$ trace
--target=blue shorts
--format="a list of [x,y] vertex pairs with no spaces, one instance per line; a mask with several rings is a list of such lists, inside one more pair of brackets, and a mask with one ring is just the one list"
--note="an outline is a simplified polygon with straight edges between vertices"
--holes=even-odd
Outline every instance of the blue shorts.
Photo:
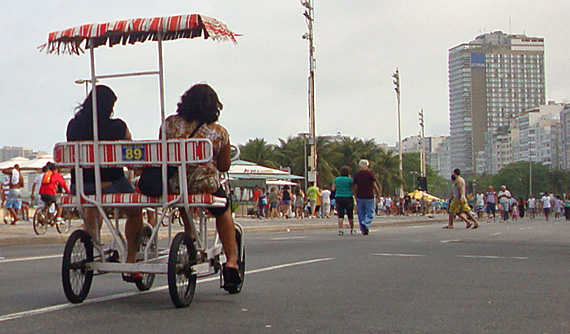
[[9,209],[11,208],[16,210],[20,210],[22,206],[22,200],[19,198],[14,199],[12,198],[8,198],[10,199],[6,199],[5,206],[5,208]]
[[494,215],[496,212],[496,204],[494,203],[489,202],[488,204],[487,202],[486,212],[489,214],[493,213]]

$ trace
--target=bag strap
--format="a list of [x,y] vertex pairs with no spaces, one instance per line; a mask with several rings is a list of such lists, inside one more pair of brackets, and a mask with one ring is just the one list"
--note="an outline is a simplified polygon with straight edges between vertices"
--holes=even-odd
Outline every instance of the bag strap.
[[195,129],[192,132],[189,136],[188,138],[191,138],[197,133],[201,126],[202,126],[203,122],[199,122]]

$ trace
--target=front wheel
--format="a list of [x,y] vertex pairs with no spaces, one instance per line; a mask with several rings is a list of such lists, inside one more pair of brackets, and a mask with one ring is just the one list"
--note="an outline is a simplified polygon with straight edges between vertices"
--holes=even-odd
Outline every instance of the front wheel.
[[46,211],[42,208],[40,208],[36,210],[36,211],[33,218],[33,227],[34,231],[37,235],[41,235],[45,234],[48,228],[48,223],[46,217]]
[[68,233],[71,227],[71,214],[68,209],[63,209],[62,214],[62,218],[64,220],[60,223],[61,222],[56,222],[56,228],[59,233],[62,234]]
[[76,230],[71,234],[66,243],[63,256],[62,265],[62,283],[65,294],[68,300],[73,303],[81,303],[87,296],[91,286],[93,275],[93,271],[86,268],[87,264],[93,261],[93,244],[90,236],[84,230]]
[[[149,290],[152,286],[154,282],[156,274],[150,273],[143,273],[141,279],[135,281],[135,284],[140,291],[145,291]],[[147,245],[154,242],[151,238],[153,230],[149,226],[145,225],[142,230],[141,233],[139,252],[143,253]],[[156,243],[150,249],[151,252],[156,250]]]
[[174,238],[171,245],[169,253],[167,276],[169,291],[171,299],[175,306],[179,308],[186,307],[191,303],[194,295],[196,286],[197,274],[192,272],[192,267],[196,262],[197,254],[191,237],[188,233],[180,232]]

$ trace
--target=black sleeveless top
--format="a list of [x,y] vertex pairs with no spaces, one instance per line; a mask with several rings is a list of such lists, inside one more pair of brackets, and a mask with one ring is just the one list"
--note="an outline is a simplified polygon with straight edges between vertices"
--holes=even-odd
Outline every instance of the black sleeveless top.
[[[69,121],[66,134],[67,141],[84,141],[93,140],[93,127],[90,121],[85,122],[84,117],[76,117]],[[99,123],[99,140],[122,140],[125,138],[127,131],[127,126],[125,122],[119,119],[112,119]],[[113,182],[125,176],[122,168],[101,168],[101,181]],[[93,169],[84,169],[83,171],[84,183],[94,183],[95,181]],[[75,185],[75,175],[73,169],[71,172],[71,183]]]

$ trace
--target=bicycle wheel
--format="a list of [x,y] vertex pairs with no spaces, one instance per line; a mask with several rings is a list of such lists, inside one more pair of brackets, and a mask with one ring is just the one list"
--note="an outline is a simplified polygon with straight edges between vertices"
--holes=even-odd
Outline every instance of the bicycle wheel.
[[56,223],[56,228],[59,233],[62,234],[68,233],[71,227],[71,216],[70,212],[66,209],[62,209],[62,217],[63,221],[61,224],[57,222]]
[[91,286],[94,271],[86,269],[86,264],[93,261],[93,246],[91,238],[84,230],[76,230],[71,234],[66,243],[63,256],[62,265],[62,280],[64,292],[68,300],[73,303],[81,303],[87,296]]
[[[137,288],[141,291],[145,291],[149,290],[152,286],[154,282],[155,278],[155,274],[147,273],[143,273],[140,280],[135,281]],[[144,250],[148,244],[154,242],[151,239],[152,233],[152,229],[148,226],[145,225],[141,232],[141,238],[139,250],[140,252],[144,252]],[[156,247],[155,243],[152,247]]]
[[48,223],[46,219],[46,213],[44,209],[40,208],[36,210],[36,211],[33,218],[33,227],[34,231],[37,235],[41,235],[45,234],[48,228]]
[[225,289],[231,294],[236,294],[242,291],[245,278],[246,261],[244,240],[243,237],[243,233],[240,229],[236,227],[236,240],[238,264],[238,269],[241,279],[241,283],[233,287]]
[[179,232],[174,238],[171,245],[169,254],[167,276],[170,297],[175,306],[179,308],[186,307],[191,303],[194,295],[196,286],[197,274],[192,272],[192,265],[196,263],[196,251],[191,238],[189,234],[184,232]]

